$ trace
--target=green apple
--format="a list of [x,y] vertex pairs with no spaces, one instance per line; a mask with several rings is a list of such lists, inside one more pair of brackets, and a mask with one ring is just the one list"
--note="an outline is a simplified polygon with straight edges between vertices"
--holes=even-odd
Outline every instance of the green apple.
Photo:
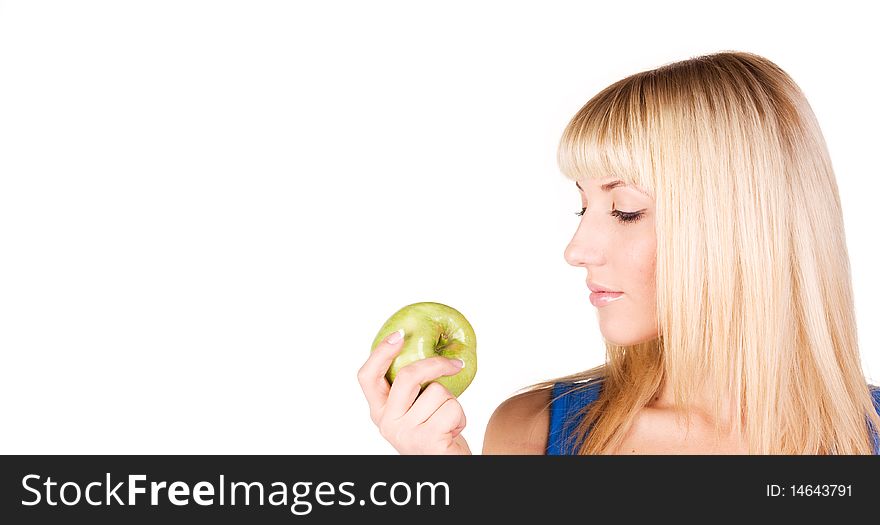
[[[464,367],[454,375],[438,377],[435,381],[441,384],[457,397],[470,385],[477,371],[476,338],[473,328],[466,318],[457,310],[444,304],[433,302],[420,302],[405,306],[392,315],[380,329],[371,346],[371,352],[391,333],[401,328],[405,330],[404,340],[402,348],[391,364],[386,374],[388,381],[392,383],[401,368],[413,362],[435,356],[461,359],[464,363]],[[427,387],[427,383],[421,386],[422,391]]]

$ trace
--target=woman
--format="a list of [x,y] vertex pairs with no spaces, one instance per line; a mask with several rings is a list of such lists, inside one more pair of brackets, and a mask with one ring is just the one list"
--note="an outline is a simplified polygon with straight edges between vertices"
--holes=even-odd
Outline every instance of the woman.
[[[848,258],[836,181],[822,133],[804,95],[790,77],[770,60],[746,52],[723,52],[674,63],[627,77],[602,90],[582,107],[565,128],[558,150],[559,169],[575,183],[582,200],[581,222],[565,252],[567,263],[584,268],[607,349],[606,363],[590,370],[540,383],[504,401],[490,417],[484,440],[483,454],[878,454],[880,390],[865,381],[859,354]],[[434,358],[412,363],[390,388],[383,376],[399,346],[386,342],[372,354],[358,374],[380,433],[402,453],[471,453],[460,433],[466,418],[456,399],[434,382],[418,397],[419,384],[459,371],[450,359]]]

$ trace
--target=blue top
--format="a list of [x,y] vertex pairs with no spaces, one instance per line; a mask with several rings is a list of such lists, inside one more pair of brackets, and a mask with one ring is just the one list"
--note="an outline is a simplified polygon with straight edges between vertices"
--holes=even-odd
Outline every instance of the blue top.
[[[577,412],[583,407],[595,401],[598,397],[602,387],[602,379],[595,379],[587,382],[585,387],[581,386],[585,383],[555,383],[552,390],[552,401],[550,407],[550,422],[548,442],[546,451],[547,455],[576,455],[578,447],[574,441],[576,437],[575,430],[584,417]],[[875,408],[880,415],[880,387],[869,385]],[[874,431],[873,438],[875,455],[880,455],[880,432]]]

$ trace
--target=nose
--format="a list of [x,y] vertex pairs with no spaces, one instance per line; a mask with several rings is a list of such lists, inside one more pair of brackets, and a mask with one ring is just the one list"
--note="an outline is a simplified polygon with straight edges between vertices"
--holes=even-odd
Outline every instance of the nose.
[[595,234],[587,223],[587,219],[583,219],[572,238],[566,247],[564,253],[564,257],[567,263],[573,266],[579,267],[596,266],[604,263],[604,250],[601,245],[600,236]]

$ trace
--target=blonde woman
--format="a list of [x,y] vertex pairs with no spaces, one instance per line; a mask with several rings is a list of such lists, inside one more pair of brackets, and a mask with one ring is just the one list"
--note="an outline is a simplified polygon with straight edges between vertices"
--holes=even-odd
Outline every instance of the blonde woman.
[[[483,454],[880,454],[880,389],[866,382],[859,353],[848,257],[836,180],[820,128],[805,97],[790,76],[768,59],[746,52],[722,52],[673,63],[626,77],[602,90],[577,112],[563,132],[558,151],[559,168],[582,198],[581,222],[564,253],[569,264],[583,268],[606,344],[606,362],[596,368],[534,385],[504,401],[491,416],[484,437]],[[389,387],[383,376],[400,345],[385,342],[359,370],[359,379],[380,433],[401,453],[471,453],[460,433],[466,422],[461,406],[442,386],[433,384],[419,397],[419,384],[459,371],[449,359],[435,358],[414,363]]]

